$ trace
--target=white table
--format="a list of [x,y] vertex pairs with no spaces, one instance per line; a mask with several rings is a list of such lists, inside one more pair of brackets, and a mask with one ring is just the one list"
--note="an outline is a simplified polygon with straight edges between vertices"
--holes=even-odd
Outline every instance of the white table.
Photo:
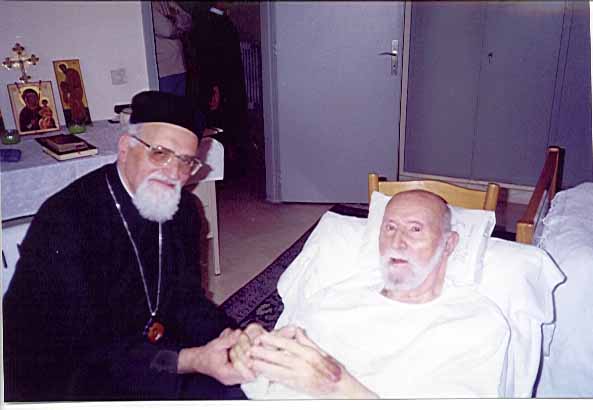
[[[34,140],[35,136],[24,136],[19,144],[2,146],[2,148],[14,148],[22,151],[21,161],[13,163],[5,162],[0,163],[1,208],[3,241],[2,247],[7,259],[7,263],[13,267],[18,257],[17,245],[22,239],[30,221],[30,217],[34,215],[45,200],[65,187],[74,180],[103,165],[114,162],[117,157],[117,145],[121,129],[119,124],[112,124],[107,121],[97,121],[80,136],[98,148],[98,155],[63,161],[56,160],[43,152],[40,145]],[[205,165],[190,181],[192,191],[200,200],[204,208],[204,214],[208,231],[206,237],[212,241],[214,273],[220,275],[220,262],[215,181],[224,179],[224,149],[221,143],[211,138],[204,138],[200,143],[199,156]],[[68,132],[62,128],[63,131],[37,135],[44,136]],[[7,276],[7,269],[3,267],[3,277]]]

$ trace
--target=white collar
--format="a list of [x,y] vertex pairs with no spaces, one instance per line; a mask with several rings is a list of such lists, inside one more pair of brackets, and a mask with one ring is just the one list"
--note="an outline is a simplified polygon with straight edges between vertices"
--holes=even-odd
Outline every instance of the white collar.
[[208,10],[211,12],[222,16],[223,14],[224,16],[224,11],[221,10],[217,8],[213,7],[212,7]]

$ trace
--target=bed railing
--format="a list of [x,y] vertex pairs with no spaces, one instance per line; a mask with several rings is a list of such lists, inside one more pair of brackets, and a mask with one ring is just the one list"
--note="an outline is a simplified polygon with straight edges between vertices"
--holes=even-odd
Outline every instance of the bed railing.
[[545,203],[550,203],[559,188],[560,182],[562,151],[561,147],[552,146],[547,148],[546,159],[532,195],[525,211],[517,223],[516,228],[516,242],[532,244],[535,228]]

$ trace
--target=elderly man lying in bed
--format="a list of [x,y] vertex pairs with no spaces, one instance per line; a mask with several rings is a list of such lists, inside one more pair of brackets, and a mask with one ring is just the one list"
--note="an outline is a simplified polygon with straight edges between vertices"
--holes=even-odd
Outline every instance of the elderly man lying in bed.
[[379,250],[381,257],[381,276],[367,274],[357,275],[314,294],[291,319],[292,324],[269,333],[258,325],[250,325],[230,353],[234,367],[252,382],[241,385],[248,397],[258,399],[319,398],[398,398],[499,397],[502,387],[506,353],[510,335],[507,322],[496,306],[471,286],[459,287],[451,285],[446,278],[447,261],[458,242],[458,233],[451,230],[451,212],[443,199],[427,191],[409,191],[395,195],[386,206],[379,236]]

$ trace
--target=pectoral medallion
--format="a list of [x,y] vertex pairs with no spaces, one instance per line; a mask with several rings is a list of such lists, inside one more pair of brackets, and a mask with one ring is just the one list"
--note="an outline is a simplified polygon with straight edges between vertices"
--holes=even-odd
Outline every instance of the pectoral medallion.
[[145,326],[143,334],[146,336],[151,343],[156,343],[159,339],[163,337],[165,329],[164,326],[153,317],[151,317]]

